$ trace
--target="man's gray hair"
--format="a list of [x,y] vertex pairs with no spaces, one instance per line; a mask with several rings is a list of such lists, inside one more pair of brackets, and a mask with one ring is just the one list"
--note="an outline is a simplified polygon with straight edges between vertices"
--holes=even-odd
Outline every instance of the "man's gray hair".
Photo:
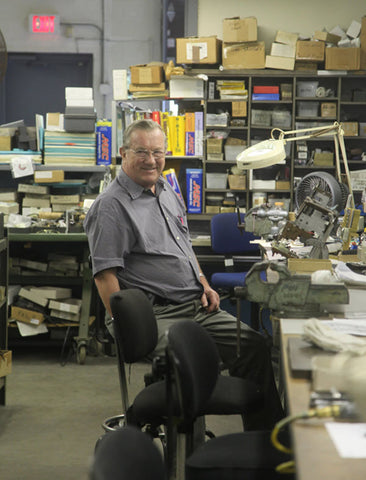
[[164,137],[165,147],[166,149],[166,136],[164,131],[160,125],[156,122],[150,119],[140,119],[142,120],[137,120],[130,124],[123,133],[123,147],[126,149],[130,148],[130,144],[131,138],[132,133],[137,130],[150,131],[157,129],[161,131]]

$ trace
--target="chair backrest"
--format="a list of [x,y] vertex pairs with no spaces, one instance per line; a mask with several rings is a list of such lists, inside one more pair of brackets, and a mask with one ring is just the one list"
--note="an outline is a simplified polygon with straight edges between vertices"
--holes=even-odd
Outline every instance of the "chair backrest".
[[151,303],[145,293],[138,289],[126,289],[117,292],[111,295],[110,300],[111,309],[114,321],[115,340],[120,350],[121,359],[127,363],[133,363],[142,360],[154,350],[157,344],[158,338],[158,332],[156,320]]
[[162,456],[157,447],[149,436],[136,428],[131,426],[125,426],[107,434],[101,439],[96,448],[89,476],[90,480],[164,480],[165,476],[165,469]]
[[215,344],[207,332],[200,325],[193,321],[185,320],[176,323],[171,326],[167,334],[168,343],[167,350],[168,365],[174,368],[173,376],[174,390],[178,404],[185,421],[189,422],[194,420],[202,410],[214,390],[220,370],[219,365],[219,355]]
[[[252,233],[238,228],[239,219],[237,213],[232,212],[215,214],[211,219],[211,245],[214,252],[221,254],[238,254],[258,252],[259,255],[259,249],[258,245],[249,243],[253,240],[259,238]],[[241,223],[244,223],[245,215],[241,212],[240,215]]]

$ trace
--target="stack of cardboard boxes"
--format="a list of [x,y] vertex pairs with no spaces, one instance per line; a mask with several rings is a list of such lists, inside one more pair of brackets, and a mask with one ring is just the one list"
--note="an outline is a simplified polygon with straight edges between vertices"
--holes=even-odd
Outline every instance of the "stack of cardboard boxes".
[[296,45],[298,38],[298,34],[294,33],[286,32],[282,31],[278,31],[276,35],[275,40],[271,45],[271,50],[270,55],[266,55],[266,68],[282,69],[287,70],[293,70],[295,65],[295,61]]
[[227,18],[223,20],[223,37],[222,60],[222,65],[224,69],[261,69],[265,67],[265,45],[263,41],[257,41],[257,19],[254,17],[241,18],[237,17]]
[[136,98],[158,96],[162,96],[167,95],[166,85],[164,79],[163,62],[150,62],[149,64],[130,66],[131,81],[129,87],[129,92]]

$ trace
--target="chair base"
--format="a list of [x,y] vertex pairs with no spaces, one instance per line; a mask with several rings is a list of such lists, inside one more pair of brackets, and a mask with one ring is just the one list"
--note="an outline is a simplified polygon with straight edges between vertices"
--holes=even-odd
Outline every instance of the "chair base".
[[126,425],[126,418],[125,414],[122,414],[107,418],[104,422],[103,421],[102,427],[105,432],[109,432],[114,431]]

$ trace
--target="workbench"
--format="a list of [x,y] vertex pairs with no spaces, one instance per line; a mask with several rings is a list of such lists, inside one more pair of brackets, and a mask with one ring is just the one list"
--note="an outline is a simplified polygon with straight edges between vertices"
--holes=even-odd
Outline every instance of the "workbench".
[[8,236],[9,242],[9,256],[16,251],[18,247],[40,250],[53,250],[60,253],[74,254],[78,255],[82,268],[81,277],[68,277],[49,275],[45,274],[41,276],[11,276],[9,280],[13,284],[20,284],[47,285],[80,286],[82,303],[80,317],[80,321],[78,325],[78,335],[73,338],[76,343],[77,362],[83,364],[85,361],[89,339],[89,328],[93,281],[91,267],[89,261],[89,250],[87,236],[83,233],[12,233],[10,232]]
[[[291,424],[292,444],[296,466],[296,480],[322,480],[326,479],[337,480],[364,480],[366,471],[366,459],[340,457],[333,442],[321,420],[317,422],[306,420],[304,421],[296,421]],[[291,327],[291,319],[280,319],[281,358],[283,377],[289,415],[295,415],[308,410],[311,390],[311,381],[306,378],[294,378],[291,374],[288,358],[288,341],[290,337],[300,337],[300,333],[288,333],[294,332],[295,328]],[[302,321],[298,319],[293,319],[294,324]]]

